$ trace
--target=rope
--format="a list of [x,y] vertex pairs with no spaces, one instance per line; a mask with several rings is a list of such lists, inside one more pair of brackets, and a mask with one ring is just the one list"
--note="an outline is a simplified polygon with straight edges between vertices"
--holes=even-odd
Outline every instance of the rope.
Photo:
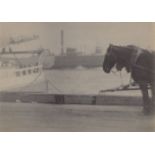
[[[132,83],[132,79],[130,75],[129,84],[125,85],[124,85],[122,73],[123,72],[119,71],[120,82],[121,82],[120,86],[113,89],[108,89],[99,91],[99,95],[101,92],[103,96],[104,96],[106,92],[113,92],[118,91],[131,90],[138,90],[136,89],[131,89],[133,88],[129,89],[128,88]],[[117,72],[112,72],[116,75]]]
[[17,58],[14,52],[12,52],[13,55],[20,66],[22,66],[22,65],[21,61]]
[[24,89],[35,83],[38,79],[42,73],[40,72],[36,78],[35,76],[35,79],[29,83],[29,84],[24,87],[18,90],[22,91],[24,90],[26,90]]
[[[27,87],[32,86],[32,84],[34,84],[38,79],[41,75],[43,73],[40,72],[36,78],[27,85],[24,87],[18,90],[22,91],[26,90]],[[59,93],[63,93],[60,89],[53,84],[50,80],[45,79],[45,83],[47,80],[48,83],[46,84],[49,84],[56,89]],[[48,90],[49,90],[49,89],[48,88]],[[52,90],[52,89],[51,88],[51,90]]]
[[121,86],[124,86],[122,75],[122,72],[120,70],[120,74]]
[[[45,79],[45,83],[46,81],[48,85],[49,84],[56,89],[59,93],[63,93],[61,89],[60,89],[56,86],[49,80],[47,79]],[[48,90],[49,90],[49,89],[48,88]],[[51,90],[52,90],[52,89],[51,88]]]

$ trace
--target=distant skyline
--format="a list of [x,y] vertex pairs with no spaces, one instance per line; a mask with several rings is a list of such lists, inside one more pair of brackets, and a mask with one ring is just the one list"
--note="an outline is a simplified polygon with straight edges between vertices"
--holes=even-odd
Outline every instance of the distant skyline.
[[65,47],[74,47],[87,53],[91,53],[95,51],[96,46],[102,48],[104,53],[110,43],[120,45],[124,45],[133,44],[141,47],[148,48],[154,48],[153,38],[155,38],[153,27],[154,23],[75,23],[70,22],[66,23],[21,23],[0,23],[0,36],[1,44],[3,39],[13,36],[18,36],[23,35],[30,36],[37,33],[40,37],[40,44],[46,48],[50,48],[52,53],[59,54],[60,52],[60,31],[64,29],[64,41]]

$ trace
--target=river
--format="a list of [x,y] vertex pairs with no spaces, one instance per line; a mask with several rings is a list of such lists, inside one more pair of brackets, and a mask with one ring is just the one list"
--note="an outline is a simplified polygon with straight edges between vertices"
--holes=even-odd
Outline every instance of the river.
[[[52,70],[44,71],[45,76],[45,80],[43,82],[39,83],[34,83],[27,87],[22,88],[23,91],[47,91],[51,93],[58,94],[62,93],[65,94],[98,94],[100,90],[103,90],[117,87],[123,84],[128,84],[130,79],[130,74],[127,74],[126,71],[122,71],[121,76],[119,72],[115,72],[113,73],[107,74],[103,72],[102,68],[97,68],[89,69],[80,67],[75,69],[56,70]],[[115,94],[120,95],[139,95],[141,91],[126,91],[122,92],[115,92]]]

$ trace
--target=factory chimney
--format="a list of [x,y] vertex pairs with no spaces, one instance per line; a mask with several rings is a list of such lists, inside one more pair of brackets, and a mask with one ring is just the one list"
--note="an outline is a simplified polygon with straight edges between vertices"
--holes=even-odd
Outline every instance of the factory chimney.
[[65,31],[61,30],[61,55],[64,55],[64,32]]

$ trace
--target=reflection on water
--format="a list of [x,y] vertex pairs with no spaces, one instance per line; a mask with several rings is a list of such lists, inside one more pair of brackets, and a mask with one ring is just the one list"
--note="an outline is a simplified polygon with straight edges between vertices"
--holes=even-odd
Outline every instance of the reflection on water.
[[[45,73],[46,80],[50,81],[48,82],[48,87],[47,85],[47,81],[45,84],[45,81],[41,83],[37,84],[34,84],[25,88],[23,88],[23,91],[43,91],[47,90],[47,88],[50,93],[55,93],[74,94],[97,94],[101,90],[118,87],[122,84],[126,84],[129,83],[130,78],[130,74],[128,74],[124,71],[122,71],[121,75],[121,77],[119,72],[107,74],[103,72],[102,68],[88,69],[81,68],[83,69],[54,70],[44,71]],[[140,91],[128,91],[124,92],[117,92],[114,94],[123,95],[123,94],[128,95],[130,94],[135,95],[140,94]]]

